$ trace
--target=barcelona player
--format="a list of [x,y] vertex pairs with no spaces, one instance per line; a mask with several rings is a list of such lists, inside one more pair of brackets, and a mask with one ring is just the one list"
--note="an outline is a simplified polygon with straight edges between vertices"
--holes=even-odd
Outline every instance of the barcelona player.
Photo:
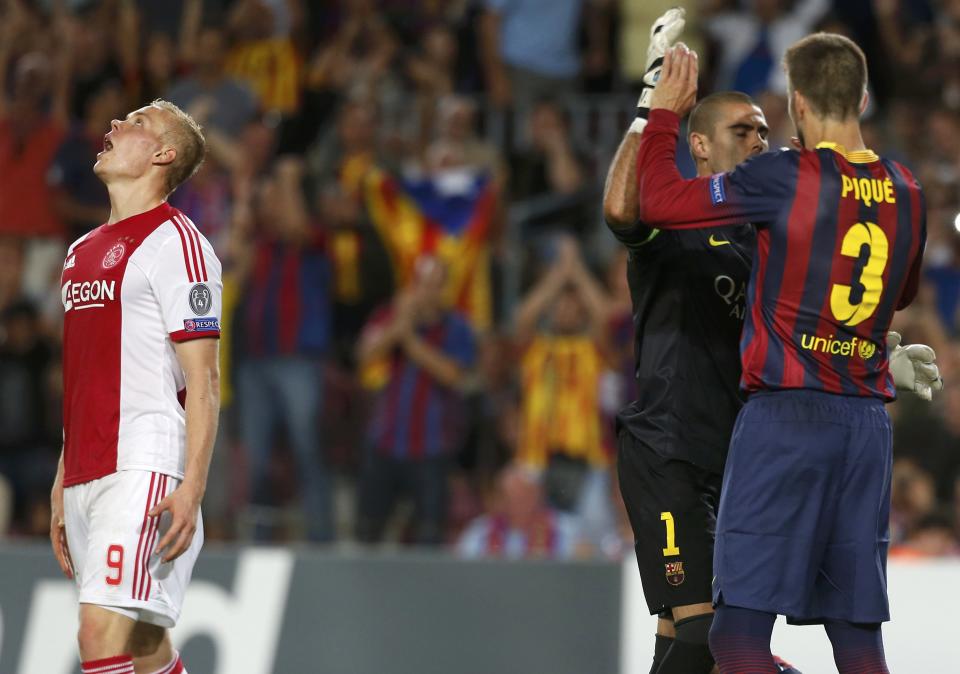
[[[665,52],[684,26],[684,9],[670,9],[653,23],[643,89],[636,120],[624,137],[608,173],[604,199],[604,217],[613,234],[629,249],[628,278],[633,302],[639,397],[618,414],[619,484],[634,531],[641,578],[650,612],[659,616],[651,674],[707,673],[714,665],[706,640],[712,619],[711,586],[715,521],[723,465],[735,419],[743,403],[738,387],[741,372],[737,345],[741,331],[755,235],[753,228],[745,224],[718,229],[661,231],[643,226],[637,216],[636,157],[652,91]],[[733,169],[740,162],[767,149],[765,116],[749,97],[739,92],[721,92],[702,99],[690,115],[687,140],[699,175],[706,176]],[[911,390],[928,399],[932,393],[924,363],[933,359],[932,350],[920,344],[895,349],[893,372],[898,390]],[[665,547],[665,537],[672,533],[675,544]],[[899,337],[893,332],[887,342],[891,344]],[[780,662],[786,672],[797,672]]]
[[866,103],[867,67],[862,51],[851,41],[839,35],[815,34],[795,43],[785,55],[791,117],[797,128],[801,149],[760,154],[731,171],[684,181],[673,163],[679,121],[696,99],[697,56],[680,44],[667,52],[638,154],[639,218],[649,226],[670,230],[752,222],[757,232],[741,345],[742,387],[749,395],[734,427],[722,485],[714,557],[713,601],[716,609],[709,642],[721,673],[777,673],[768,643],[777,613],[792,622],[825,624],[839,672],[887,673],[879,625],[890,618],[885,584],[892,446],[890,422],[883,403],[896,398],[885,339],[894,312],[909,305],[916,293],[925,237],[925,209],[921,188],[907,169],[864,148],[858,118]]

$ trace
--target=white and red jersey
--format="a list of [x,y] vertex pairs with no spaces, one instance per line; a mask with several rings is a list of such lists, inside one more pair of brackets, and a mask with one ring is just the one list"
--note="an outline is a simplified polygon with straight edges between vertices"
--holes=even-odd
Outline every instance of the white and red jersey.
[[94,230],[70,245],[63,269],[60,288],[65,311],[63,342],[64,410],[64,487],[90,481],[121,470],[140,469],[182,478],[185,460],[184,375],[175,354],[173,343],[196,338],[219,337],[222,293],[221,266],[211,246],[184,214],[165,203],[149,211]]

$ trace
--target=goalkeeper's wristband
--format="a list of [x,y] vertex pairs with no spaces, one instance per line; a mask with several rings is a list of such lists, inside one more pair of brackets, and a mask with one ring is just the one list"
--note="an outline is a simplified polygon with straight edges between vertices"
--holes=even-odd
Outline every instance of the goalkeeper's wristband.
[[642,131],[649,116],[652,95],[659,78],[663,62],[662,56],[655,59],[650,65],[641,81],[642,87],[638,101],[636,118],[631,125],[630,130],[638,133]]

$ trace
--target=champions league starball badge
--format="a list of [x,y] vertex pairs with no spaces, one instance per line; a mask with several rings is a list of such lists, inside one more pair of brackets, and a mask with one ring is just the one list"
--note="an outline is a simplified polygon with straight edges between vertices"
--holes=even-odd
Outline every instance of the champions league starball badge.
[[189,295],[189,304],[191,309],[195,315],[200,316],[209,313],[212,303],[212,297],[209,287],[202,283],[197,283],[191,289]]

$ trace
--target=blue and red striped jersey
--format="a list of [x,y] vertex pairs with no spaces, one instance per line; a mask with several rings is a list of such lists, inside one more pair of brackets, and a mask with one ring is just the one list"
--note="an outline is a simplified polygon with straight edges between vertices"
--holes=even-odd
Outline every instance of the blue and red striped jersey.
[[906,307],[915,297],[926,234],[925,205],[921,188],[907,168],[867,150],[848,153],[840,146],[823,143],[814,150],[783,150],[756,156],[727,173],[685,181],[676,169],[674,155],[679,126],[679,118],[667,110],[653,110],[638,153],[640,217],[647,226],[668,229],[713,227],[749,221],[758,231],[748,292],[748,309],[740,344],[743,372],[740,386],[747,391],[806,388],[840,394],[894,399],[896,394],[888,368],[885,338],[895,311]]
[[329,344],[331,328],[330,269],[322,237],[318,236],[307,245],[298,246],[267,239],[257,242],[251,273],[245,289],[245,298],[239,310],[242,329],[238,335],[238,349],[244,354],[257,357],[287,355],[324,355]]
[[[452,454],[459,449],[463,424],[463,400],[460,394],[437,381],[428,371],[408,356],[402,348],[396,347],[387,357],[389,371],[385,385],[378,393],[369,430],[369,441],[378,453],[397,459],[415,460]],[[476,359],[476,338],[466,319],[454,312],[446,312],[436,324],[416,328],[417,333],[429,346],[455,361],[463,370],[472,368]],[[387,307],[375,312],[366,329],[378,330],[392,321],[393,307]]]

